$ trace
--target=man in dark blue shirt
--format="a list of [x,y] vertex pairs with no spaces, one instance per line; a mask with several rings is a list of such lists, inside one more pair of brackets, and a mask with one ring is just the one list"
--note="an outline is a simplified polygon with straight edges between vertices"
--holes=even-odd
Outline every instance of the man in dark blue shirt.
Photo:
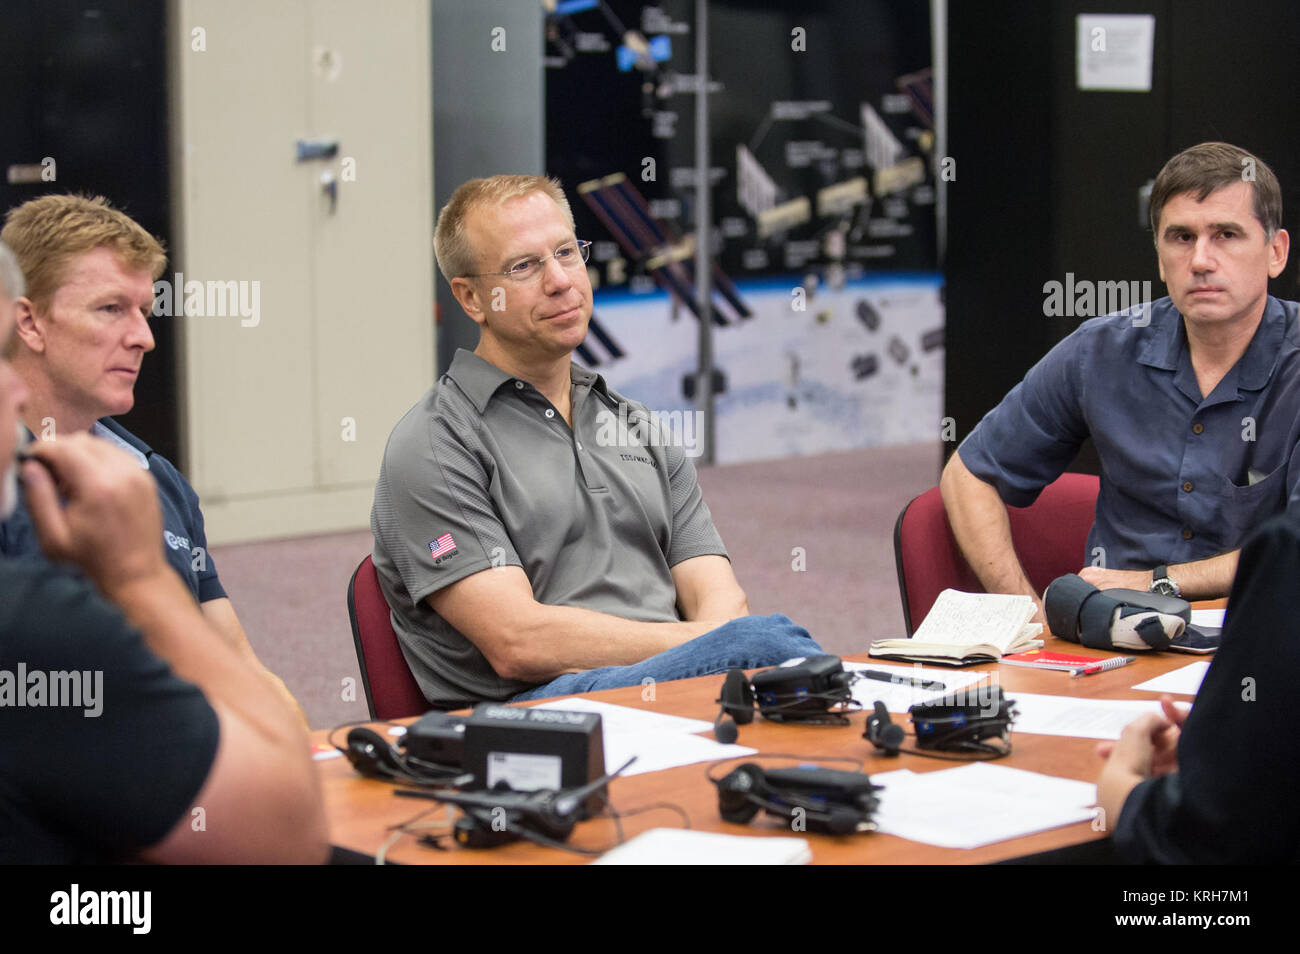
[[[319,784],[295,710],[215,632],[156,544],[162,529],[156,486],[130,456],[107,441],[76,433],[55,442],[37,442],[21,471],[36,535],[52,559],[77,565],[80,573],[35,559],[0,560],[0,853],[0,864],[128,861],[239,863],[324,861],[327,851],[326,827]],[[12,296],[22,295],[22,276],[11,253],[0,243],[0,467],[0,518],[17,502],[14,458],[20,412],[31,393],[3,355],[11,352]]]
[[[145,354],[155,346],[148,322],[153,306],[155,280],[167,261],[162,246],[137,223],[102,199],[68,195],[45,195],[10,210],[0,237],[13,251],[24,274],[28,293],[15,299],[15,334],[8,355],[30,394],[22,417],[31,436],[46,440],[87,432],[121,448],[154,477],[163,516],[162,549],[168,563],[188,588],[202,612],[217,631],[291,702],[292,697],[281,680],[260,665],[219,579],[207,543],[197,494],[174,466],[110,418],[129,411],[134,403],[133,391]],[[12,516],[0,524],[0,557],[42,557],[23,497]]]
[[1294,584],[1300,573],[1300,512],[1294,509],[1267,522],[1243,548],[1240,568],[1232,588],[1222,642],[1201,685],[1193,708],[1187,712],[1165,697],[1163,714],[1146,714],[1127,727],[1118,741],[1101,743],[1098,753],[1107,759],[1097,783],[1097,801],[1121,859],[1145,864],[1294,864],[1300,861],[1300,814],[1295,811],[1295,792],[1300,780],[1300,739],[1291,728],[1294,718],[1294,682],[1300,674],[1300,625],[1294,607]]
[[1267,281],[1283,272],[1290,238],[1281,225],[1281,194],[1276,178],[1262,161],[1233,145],[1205,142],[1166,162],[1153,187],[1150,212],[1160,270],[1170,297],[1086,322],[1045,356],[964,441],[946,466],[940,486],[955,537],[987,591],[1026,594],[1039,601],[1012,547],[1005,505],[1026,506],[1068,466],[1085,438],[1093,437],[1103,467],[1097,511],[1080,575],[1097,586],[1151,589],[1192,599],[1221,598],[1231,586],[1241,541],[1300,490],[1300,337],[1296,304],[1268,297]]

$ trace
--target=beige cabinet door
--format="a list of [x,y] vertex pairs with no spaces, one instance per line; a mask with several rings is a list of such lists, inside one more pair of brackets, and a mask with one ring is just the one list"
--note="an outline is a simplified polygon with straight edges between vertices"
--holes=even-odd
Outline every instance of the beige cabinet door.
[[[425,2],[396,0],[374,5],[331,0],[178,0],[172,7],[174,128],[178,222],[170,278],[203,295],[204,313],[181,315],[187,471],[204,502],[210,540],[224,542],[365,526],[384,441],[393,425],[430,384],[433,371],[433,299],[430,27]],[[300,160],[298,143],[338,145],[332,154]]]

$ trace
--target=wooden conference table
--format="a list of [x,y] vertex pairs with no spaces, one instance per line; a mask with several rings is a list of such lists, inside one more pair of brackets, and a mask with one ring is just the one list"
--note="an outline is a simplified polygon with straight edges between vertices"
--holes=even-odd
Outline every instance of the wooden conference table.
[[[991,863],[1104,838],[1089,822],[1082,822],[974,849],[940,848],[876,832],[841,837],[806,833],[816,863],[861,864]],[[392,835],[389,828],[434,807],[424,820],[446,818],[446,808],[427,801],[396,796],[390,783],[360,777],[342,757],[319,762],[333,844],[373,856]],[[745,835],[791,835],[789,826],[761,812],[749,826],[724,823],[718,815],[716,788],[704,777],[708,764],[701,763],[614,780],[610,788],[611,802],[622,813],[661,801],[675,804],[687,813],[693,829]],[[862,737],[866,713],[852,713],[850,725],[836,727],[778,724],[756,717],[752,724],[740,727],[738,743],[765,752],[850,757],[863,760],[863,770],[872,775],[903,768],[919,773],[953,768],[956,763],[909,755],[887,758]],[[992,664],[973,667],[968,671],[995,670],[997,681],[1013,700],[1016,691],[1075,696],[1081,698],[1159,700],[1155,693],[1131,690],[1131,686],[1204,657],[1165,653],[1139,654],[1135,663],[1095,675],[1073,678],[1068,673]],[[1092,783],[1100,770],[1096,740],[1018,733],[1012,727],[1013,754],[992,763]],[[486,850],[463,849],[444,839],[445,851],[419,845],[416,835],[405,835],[388,849],[387,860],[412,864],[583,863],[591,859],[567,851],[521,842]],[[587,698],[712,722],[717,717],[722,675],[655,684],[653,699],[644,699],[642,686],[590,693]],[[600,817],[577,825],[569,844],[591,848],[611,846],[616,838],[613,821]],[[622,820],[626,838],[653,827],[682,827],[677,813],[657,808]],[[1046,650],[1100,654],[1054,638],[1047,640]],[[763,760],[760,764],[770,768],[793,763]],[[313,732],[313,742],[323,742],[328,732]],[[829,768],[852,769],[847,763],[832,762]],[[915,746],[910,731],[904,747]],[[725,771],[745,760],[741,759],[718,770]],[[910,729],[910,719],[894,717]],[[864,654],[846,660],[869,661]]]

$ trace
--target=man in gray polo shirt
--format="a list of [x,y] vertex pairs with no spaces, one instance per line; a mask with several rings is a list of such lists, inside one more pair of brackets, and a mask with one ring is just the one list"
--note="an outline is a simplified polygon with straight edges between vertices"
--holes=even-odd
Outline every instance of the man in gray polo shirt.
[[481,328],[475,352],[458,351],[447,373],[396,425],[387,445],[372,511],[374,561],[406,659],[430,703],[550,696],[762,666],[822,652],[806,631],[783,616],[751,616],[684,449],[650,425],[648,409],[609,390],[602,377],[571,363],[570,354],[585,339],[593,297],[585,266],[588,243],[576,241],[571,210],[557,182],[534,176],[499,176],[466,182],[440,213],[434,243],[439,267],[465,311]]

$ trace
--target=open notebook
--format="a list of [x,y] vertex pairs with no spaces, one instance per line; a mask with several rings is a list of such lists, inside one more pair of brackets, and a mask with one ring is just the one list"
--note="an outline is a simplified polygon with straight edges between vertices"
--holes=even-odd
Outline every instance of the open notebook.
[[894,639],[875,641],[870,648],[870,655],[875,657],[953,666],[959,666],[998,660],[1002,655],[1040,648],[1045,644],[1039,637],[1043,629],[1042,624],[1029,622],[1035,612],[1035,603],[1027,596],[999,594],[976,594],[945,588],[911,639]]

